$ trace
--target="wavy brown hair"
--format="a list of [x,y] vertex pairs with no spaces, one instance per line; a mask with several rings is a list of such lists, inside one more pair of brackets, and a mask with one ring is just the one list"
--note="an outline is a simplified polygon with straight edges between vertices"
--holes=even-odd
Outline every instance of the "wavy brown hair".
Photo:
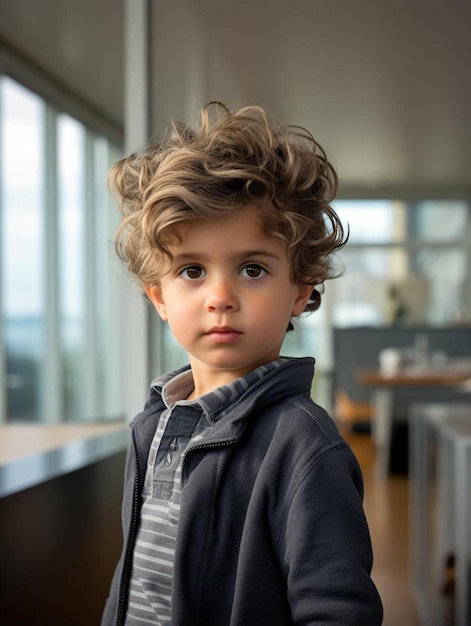
[[128,268],[144,286],[156,285],[169,266],[170,255],[168,246],[175,236],[178,225],[184,222],[205,222],[230,216],[248,205],[256,207],[266,233],[285,241],[290,256],[293,282],[313,285],[313,294],[305,310],[316,310],[320,304],[322,288],[325,280],[334,276],[331,255],[344,245],[347,238],[339,218],[330,205],[337,191],[337,176],[324,151],[309,132],[301,127],[278,125],[266,110],[258,106],[249,106],[232,113],[221,103],[211,102],[202,109],[199,126],[194,127],[178,122],[172,124],[161,143],[152,143],[112,166],[108,178],[109,187],[119,202],[122,219],[115,241],[118,256],[128,264]]

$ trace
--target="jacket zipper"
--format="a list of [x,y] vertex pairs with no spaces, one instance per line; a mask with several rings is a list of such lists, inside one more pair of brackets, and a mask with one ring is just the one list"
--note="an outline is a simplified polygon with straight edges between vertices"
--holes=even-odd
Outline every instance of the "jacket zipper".
[[124,612],[124,608],[126,603],[128,592],[133,550],[137,533],[138,521],[138,512],[140,493],[140,470],[137,455],[137,447],[133,440],[136,458],[136,463],[135,480],[133,490],[133,499],[132,506],[130,527],[128,535],[128,542],[122,570],[120,590],[120,595],[118,601],[117,617],[116,626],[123,626],[125,617]]
[[228,446],[233,444],[237,442],[237,438],[235,438],[221,442],[203,443],[194,446],[184,452],[182,464],[182,488],[186,481],[185,469],[185,465],[186,461],[188,455],[197,450],[203,449],[214,448],[218,448]]
[[[140,470],[137,455],[137,447],[133,440],[136,457],[136,465],[135,480],[133,490],[133,500],[130,527],[128,537],[128,542],[122,570],[120,592],[118,602],[117,617],[116,626],[123,626],[125,617],[124,612],[128,591],[132,557],[137,532],[138,522],[138,512],[140,493]],[[182,471],[182,488],[186,481],[185,472],[185,462],[188,454],[196,450],[203,449],[224,447],[234,443],[238,440],[236,438],[222,442],[204,443],[197,445],[184,453]]]

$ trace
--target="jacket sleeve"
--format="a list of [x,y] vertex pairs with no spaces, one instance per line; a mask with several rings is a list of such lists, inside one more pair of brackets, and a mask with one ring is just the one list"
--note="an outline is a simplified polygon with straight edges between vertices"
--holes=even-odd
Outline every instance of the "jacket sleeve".
[[288,596],[294,625],[334,624],[338,626],[376,626],[382,624],[383,612],[380,597],[370,576],[372,565],[372,551],[370,538],[362,503],[363,486],[361,472],[355,457],[346,443],[340,441],[330,445],[313,457],[307,459],[298,473],[298,479],[287,511],[284,527],[280,536],[280,548],[288,583]]

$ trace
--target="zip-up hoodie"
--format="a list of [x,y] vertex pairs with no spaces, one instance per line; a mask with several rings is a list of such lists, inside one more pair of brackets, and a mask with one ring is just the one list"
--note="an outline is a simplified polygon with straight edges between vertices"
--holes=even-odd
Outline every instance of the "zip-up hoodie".
[[[297,625],[374,626],[382,624],[382,604],[371,578],[372,553],[369,533],[362,506],[363,488],[361,472],[355,457],[328,414],[311,400],[310,391],[314,368],[313,358],[287,360],[248,389],[215,424],[206,439],[187,448],[183,465],[181,503],[172,589],[172,626],[280,626]],[[133,551],[139,519],[142,489],[149,450],[160,415],[164,407],[159,388],[152,388],[144,410],[132,422],[132,441],[126,466],[123,512],[124,550],[114,576],[101,626],[124,625]]]

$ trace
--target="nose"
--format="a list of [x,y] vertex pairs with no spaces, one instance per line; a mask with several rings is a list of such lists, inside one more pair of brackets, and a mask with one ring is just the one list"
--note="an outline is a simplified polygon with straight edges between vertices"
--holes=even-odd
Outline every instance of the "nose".
[[234,287],[229,280],[222,278],[212,280],[208,285],[208,291],[206,299],[206,309],[211,312],[234,311],[238,309],[239,305],[238,298]]

